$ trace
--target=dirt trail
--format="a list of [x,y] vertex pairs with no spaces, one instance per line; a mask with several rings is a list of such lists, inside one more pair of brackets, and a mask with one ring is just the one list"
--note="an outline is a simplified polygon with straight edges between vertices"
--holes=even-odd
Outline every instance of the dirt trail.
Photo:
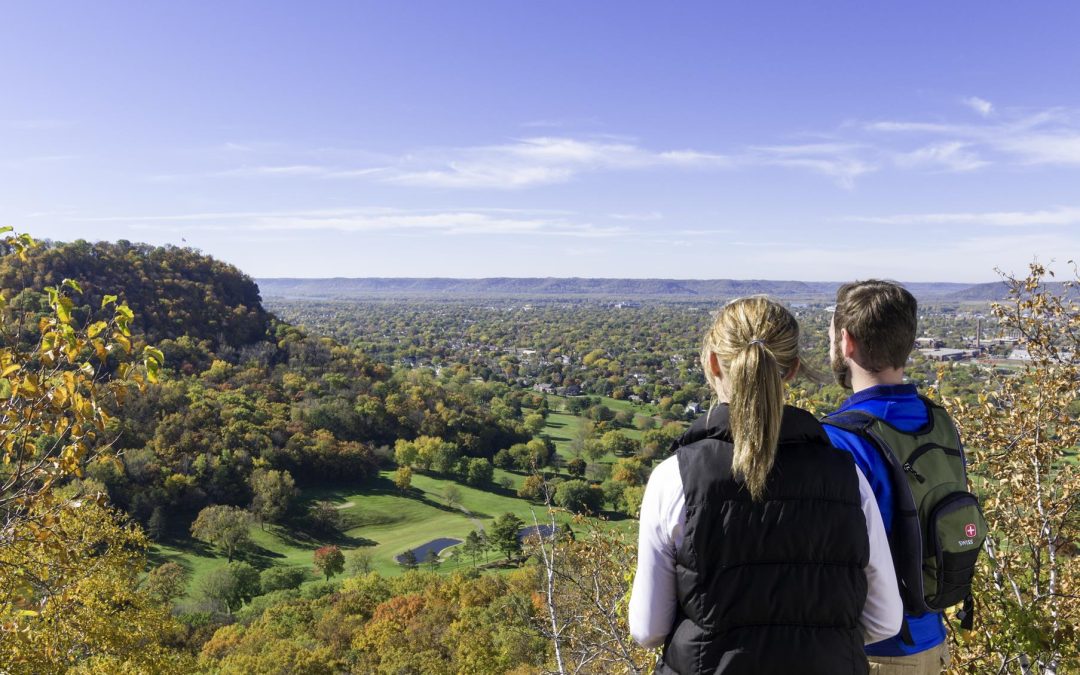
[[479,520],[473,516],[472,512],[471,512],[463,506],[459,505],[457,508],[465,514],[474,525],[476,528],[481,529],[483,528],[483,523]]

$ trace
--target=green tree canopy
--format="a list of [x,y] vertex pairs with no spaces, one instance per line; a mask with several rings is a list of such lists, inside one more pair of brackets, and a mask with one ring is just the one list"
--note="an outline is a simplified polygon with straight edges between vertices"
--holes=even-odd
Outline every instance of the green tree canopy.
[[257,469],[252,472],[249,481],[254,495],[251,506],[252,512],[263,522],[279,522],[287,512],[293,499],[299,494],[291,475],[288,471],[280,471],[269,469]]
[[555,490],[554,501],[557,505],[577,513],[589,513],[596,514],[600,512],[604,497],[601,491],[593,488],[588,482],[578,479],[561,482]]
[[251,525],[251,516],[247,511],[233,506],[212,505],[201,510],[191,527],[191,533],[193,537],[224,549],[230,563],[237,549],[249,543],[250,539],[249,529]]
[[512,556],[521,552],[522,546],[518,535],[525,523],[513,513],[507,512],[497,518],[492,524],[490,538],[495,547],[504,554],[508,561]]

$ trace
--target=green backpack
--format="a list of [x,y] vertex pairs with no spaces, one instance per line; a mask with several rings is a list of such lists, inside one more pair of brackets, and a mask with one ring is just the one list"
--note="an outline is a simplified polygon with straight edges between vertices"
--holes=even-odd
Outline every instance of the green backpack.
[[971,587],[976,561],[988,531],[978,500],[968,489],[965,459],[958,432],[944,408],[921,396],[928,409],[929,423],[915,432],[900,431],[883,420],[863,411],[845,411],[825,417],[821,422],[855,433],[872,444],[890,468],[895,504],[890,544],[905,612],[912,615],[941,611],[960,602],[965,602],[962,624],[971,624]]

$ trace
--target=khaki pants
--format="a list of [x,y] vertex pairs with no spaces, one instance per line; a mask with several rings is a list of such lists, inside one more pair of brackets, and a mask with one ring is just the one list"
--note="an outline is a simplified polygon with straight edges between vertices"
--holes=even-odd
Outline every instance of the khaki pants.
[[878,656],[869,656],[869,674],[874,675],[939,675],[947,668],[951,661],[947,641],[930,649],[913,655],[892,657]]

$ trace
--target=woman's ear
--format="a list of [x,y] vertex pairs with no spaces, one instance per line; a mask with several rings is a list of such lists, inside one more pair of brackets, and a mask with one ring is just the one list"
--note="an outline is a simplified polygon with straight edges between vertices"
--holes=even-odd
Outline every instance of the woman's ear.
[[717,354],[715,352],[711,352],[709,358],[709,366],[712,374],[719,379],[723,379],[723,375],[720,366]]

